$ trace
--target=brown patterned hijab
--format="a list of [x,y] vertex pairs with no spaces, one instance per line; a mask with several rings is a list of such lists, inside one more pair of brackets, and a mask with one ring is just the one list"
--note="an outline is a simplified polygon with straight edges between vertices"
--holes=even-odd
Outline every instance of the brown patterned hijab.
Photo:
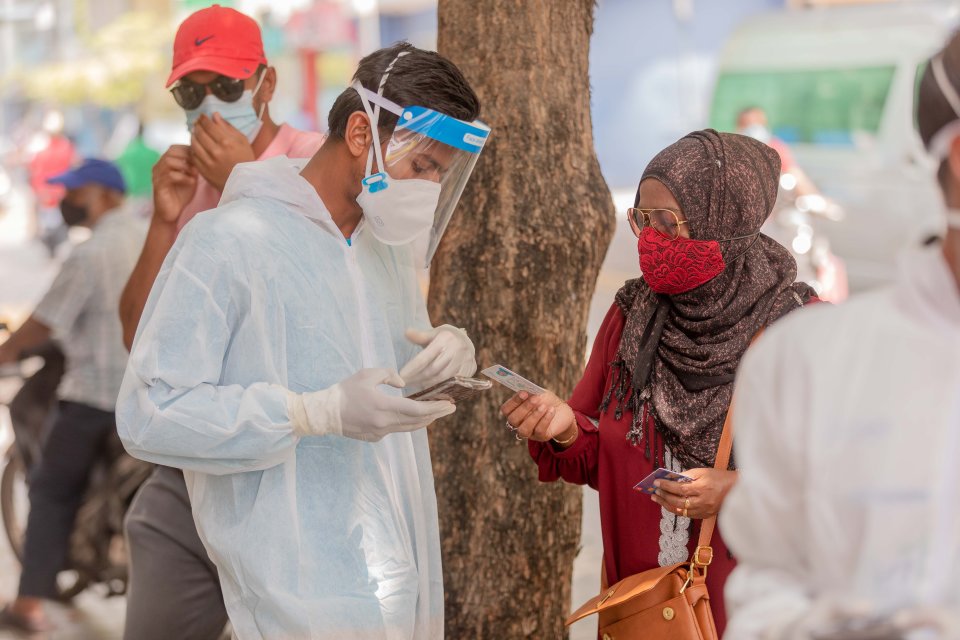
[[[627,318],[614,368],[614,383],[600,410],[606,410],[615,395],[618,418],[626,405],[633,411],[633,424],[628,437],[635,445],[646,440],[646,451],[659,456],[659,437],[685,469],[712,466],[733,391],[734,374],[753,337],[765,326],[809,301],[814,292],[809,286],[796,282],[797,264],[787,249],[758,231],[775,206],[781,161],[773,149],[749,137],[706,130],[691,133],[658,154],[649,164],[641,180],[656,179],[671,191],[689,223],[691,239],[712,240],[748,237],[719,244],[727,267],[720,275],[699,287],[677,296],[656,295],[641,278],[627,282],[615,298]],[[653,413],[655,430],[647,435],[642,417],[647,402]]]

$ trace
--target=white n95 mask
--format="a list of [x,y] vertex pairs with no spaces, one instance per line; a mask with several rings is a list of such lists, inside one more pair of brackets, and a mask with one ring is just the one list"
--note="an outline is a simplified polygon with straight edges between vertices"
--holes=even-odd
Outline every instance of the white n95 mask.
[[[368,162],[367,176],[362,182],[363,186],[357,201],[370,225],[370,231],[379,241],[389,245],[398,245],[410,243],[432,228],[441,190],[440,183],[419,179],[392,180],[382,172],[371,175]],[[378,136],[374,133],[374,144],[378,144]]]

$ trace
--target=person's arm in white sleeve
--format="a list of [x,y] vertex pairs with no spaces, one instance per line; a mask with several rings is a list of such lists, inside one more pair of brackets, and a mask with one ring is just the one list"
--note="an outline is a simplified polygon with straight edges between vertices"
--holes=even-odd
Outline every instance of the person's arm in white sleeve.
[[330,435],[375,442],[390,433],[417,430],[456,410],[452,403],[415,401],[385,393],[380,386],[404,387],[404,381],[393,371],[365,368],[328,388],[298,394],[280,385],[254,381],[248,384],[221,384],[223,364],[230,345],[235,349],[266,349],[267,339],[252,345],[236,345],[234,332],[248,303],[250,276],[239,257],[233,263],[226,256],[235,251],[205,221],[197,220],[188,226],[166,260],[149,299],[134,342],[117,405],[117,429],[127,450],[137,458],[169,466],[213,474],[260,470],[282,463],[293,454],[300,437]]
[[720,515],[720,529],[727,544],[737,559],[738,565],[726,583],[725,593],[729,617],[725,640],[788,638],[795,623],[812,606],[807,590],[808,549],[806,535],[805,430],[806,403],[803,366],[785,353],[786,335],[773,329],[748,352],[738,373],[734,405],[735,458],[739,472],[738,483],[727,497]]
[[117,404],[117,429],[127,450],[134,456],[154,463],[213,474],[266,469],[292,456],[299,439],[292,426],[287,411],[288,391],[281,386],[262,382],[225,385],[220,383],[223,363],[237,318],[237,308],[244,303],[243,269],[225,257],[227,251],[219,251],[209,225],[202,225],[208,236],[189,226],[168,256],[150,296],[131,353]]

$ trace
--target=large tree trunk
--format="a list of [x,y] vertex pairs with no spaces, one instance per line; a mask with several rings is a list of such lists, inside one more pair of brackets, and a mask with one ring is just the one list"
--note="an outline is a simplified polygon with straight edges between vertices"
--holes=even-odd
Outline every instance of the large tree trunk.
[[[439,51],[459,65],[482,100],[482,118],[494,130],[432,266],[429,303],[432,318],[466,328],[477,346],[477,358],[482,367],[500,363],[565,397],[577,382],[584,366],[587,314],[599,269],[613,232],[613,205],[594,152],[589,103],[588,54],[593,18],[594,0],[439,0]],[[578,551],[581,515],[581,488],[560,483],[540,484],[525,445],[506,429],[498,408],[510,395],[500,386],[464,406],[453,417],[430,432],[440,514],[446,597],[447,638],[564,638],[563,618],[569,610],[572,563]]]

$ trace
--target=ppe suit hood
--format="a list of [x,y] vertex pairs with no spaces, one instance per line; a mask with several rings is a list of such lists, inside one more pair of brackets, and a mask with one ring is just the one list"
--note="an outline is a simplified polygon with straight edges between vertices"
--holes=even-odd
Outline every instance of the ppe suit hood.
[[319,223],[324,227],[332,230],[336,227],[326,207],[313,187],[300,173],[308,161],[308,158],[289,158],[285,156],[277,156],[266,160],[238,164],[232,172],[224,187],[219,207],[240,199],[266,199],[274,201]]

